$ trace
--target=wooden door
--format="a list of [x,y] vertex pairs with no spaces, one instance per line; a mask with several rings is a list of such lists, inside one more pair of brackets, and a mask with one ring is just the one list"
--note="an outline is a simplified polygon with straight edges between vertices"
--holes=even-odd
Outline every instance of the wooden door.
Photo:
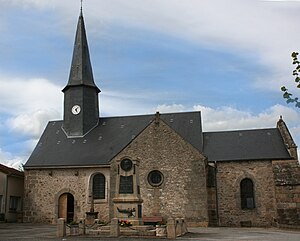
[[69,194],[65,193],[63,194],[59,197],[58,206],[58,217],[61,218],[65,218],[63,219],[67,220],[67,205],[68,195]]

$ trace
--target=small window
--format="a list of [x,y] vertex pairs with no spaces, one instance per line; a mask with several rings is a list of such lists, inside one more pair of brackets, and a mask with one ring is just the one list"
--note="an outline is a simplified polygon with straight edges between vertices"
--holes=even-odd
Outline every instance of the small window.
[[160,171],[156,170],[152,171],[151,171],[148,176],[148,180],[149,184],[155,187],[159,186],[163,183],[163,179],[164,179],[163,175]]
[[254,186],[252,180],[248,178],[246,178],[242,180],[240,184],[241,204],[241,208],[244,209],[253,209],[255,208],[254,191]]
[[102,173],[94,175],[93,180],[93,199],[105,199],[105,177]]
[[14,212],[19,211],[21,210],[20,206],[21,208],[21,197],[14,196],[10,196],[9,209],[9,211]]

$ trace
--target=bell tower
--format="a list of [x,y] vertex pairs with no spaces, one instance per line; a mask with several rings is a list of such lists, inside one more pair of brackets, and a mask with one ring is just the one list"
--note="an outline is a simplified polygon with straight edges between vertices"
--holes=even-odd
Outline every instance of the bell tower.
[[76,33],[72,61],[68,83],[62,91],[64,94],[64,109],[63,128],[67,135],[71,137],[80,137],[85,135],[97,125],[99,121],[99,111],[98,94],[100,90],[95,84],[93,76],[92,67],[90,59],[87,39],[83,15],[81,7]]

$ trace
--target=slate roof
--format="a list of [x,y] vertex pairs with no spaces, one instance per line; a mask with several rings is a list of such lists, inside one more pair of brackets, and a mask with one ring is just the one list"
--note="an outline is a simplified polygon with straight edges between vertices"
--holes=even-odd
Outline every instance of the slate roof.
[[[62,125],[63,121],[55,121],[49,122],[37,145],[24,167],[25,168],[42,167],[75,166],[83,166],[108,165],[111,159],[119,153],[123,149],[138,135],[155,119],[155,115],[143,115],[139,116],[111,117],[100,118],[99,125],[83,137],[79,138],[78,137],[68,138],[62,129]],[[160,118],[187,141],[201,152],[203,146],[202,137],[201,116],[200,112],[187,112],[185,113],[161,114]]]
[[[63,121],[55,121],[49,122],[36,147],[24,167],[25,168],[77,166],[109,165],[111,160],[121,151],[149,125],[155,119],[155,115],[142,115],[138,116],[110,117],[101,118],[98,126],[83,137],[67,137],[62,128]],[[220,161],[263,160],[268,160],[291,159],[278,128],[246,130],[215,132],[202,132],[201,119],[201,112],[185,112],[183,113],[161,114],[160,118],[187,141],[206,156],[209,162]]]
[[208,161],[212,162],[215,161],[225,161],[248,160],[268,160],[291,159],[291,158],[284,144],[283,140],[279,131],[277,128],[271,128],[267,129],[241,130],[235,131],[213,132],[208,132],[204,133],[204,145],[203,150],[204,154],[208,157]]

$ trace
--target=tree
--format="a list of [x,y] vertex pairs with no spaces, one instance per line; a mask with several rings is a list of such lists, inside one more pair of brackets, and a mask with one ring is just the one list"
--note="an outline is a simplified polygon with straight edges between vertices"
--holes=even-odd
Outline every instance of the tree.
[[[294,80],[297,86],[295,87],[300,88],[300,63],[298,59],[298,54],[300,53],[294,52],[291,55],[293,61],[292,63],[295,67],[293,71]],[[283,93],[283,98],[286,99],[287,104],[294,103],[296,107],[300,108],[300,102],[298,97],[293,97],[293,94],[289,92],[287,88],[284,85],[283,87],[282,85],[281,90]]]

